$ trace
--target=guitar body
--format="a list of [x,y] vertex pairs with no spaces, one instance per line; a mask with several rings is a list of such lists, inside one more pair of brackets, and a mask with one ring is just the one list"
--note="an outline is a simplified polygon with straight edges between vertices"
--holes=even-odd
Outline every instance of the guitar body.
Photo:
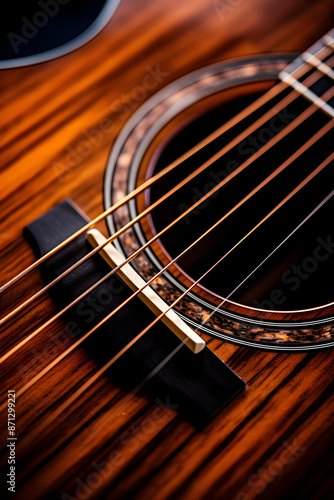
[[[141,168],[135,169],[138,140],[151,132],[137,109],[149,101],[157,124],[164,115],[163,92],[167,84],[172,99],[179,92],[190,101],[153,132],[152,143],[167,140],[194,118],[237,97],[247,99],[264,94],[294,54],[306,49],[332,27],[333,7],[331,1],[230,1],[164,2],[124,0],[103,31],[87,44],[72,53],[43,64],[1,71],[1,215],[0,240],[3,284],[35,261],[34,252],[23,237],[23,228],[68,197],[92,220],[135,186],[132,177],[143,181],[152,174],[155,151],[148,146],[142,152]],[[268,334],[265,326],[246,326],[242,337],[229,323],[210,325],[211,330],[201,334],[210,349],[246,382],[248,387],[206,425],[201,431],[179,415],[171,398],[153,401],[141,392],[129,399],[126,389],[104,375],[39,436],[31,432],[99,368],[99,361],[86,349],[79,347],[16,401],[17,499],[54,499],[219,499],[286,498],[330,498],[333,485],[333,390],[333,352],[330,348],[300,352],[271,352],[286,338],[285,328]],[[7,399],[7,390],[17,390],[56,358],[73,341],[69,335],[62,335],[65,323],[60,317],[40,335],[35,337],[2,365],[2,400]],[[56,313],[55,303],[46,293],[35,304],[6,325],[0,338],[2,354]],[[37,269],[3,295],[2,306],[4,315],[44,285]],[[191,302],[179,310],[199,324],[205,309],[205,300],[217,300],[204,288],[199,294],[203,311]],[[294,321],[293,315],[259,312],[258,319],[269,322]],[[309,340],[313,327],[302,325],[291,330],[299,345]],[[236,324],[248,315],[247,308],[236,304],[226,307]],[[156,233],[159,222],[146,219],[140,227],[146,241]],[[122,212],[108,220],[108,230],[120,228],[130,214]],[[163,240],[154,250],[163,265],[171,251]],[[332,340],[331,326],[317,328],[315,341]],[[6,438],[2,439],[1,471],[7,471]],[[315,310],[297,319],[315,322],[323,314]],[[189,287],[188,274],[180,272],[176,279]],[[125,164],[120,159],[126,140],[129,148]],[[134,248],[132,239],[123,239],[123,250]],[[150,259],[137,265],[144,277]],[[138,202],[139,209],[147,208],[147,200],[143,195]],[[1,426],[6,437],[7,421],[3,412]],[[218,87],[208,92],[205,78]],[[139,133],[130,137],[135,123]],[[98,226],[107,235],[104,222]],[[166,301],[171,291],[165,287]]]

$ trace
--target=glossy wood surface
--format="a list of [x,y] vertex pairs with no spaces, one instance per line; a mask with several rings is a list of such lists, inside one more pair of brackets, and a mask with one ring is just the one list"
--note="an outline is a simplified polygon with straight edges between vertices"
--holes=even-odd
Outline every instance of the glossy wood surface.
[[[333,354],[332,350],[306,354],[276,354],[241,348],[204,337],[210,347],[248,383],[248,389],[239,396],[200,433],[180,418],[174,409],[164,408],[140,395],[130,399],[105,376],[49,428],[39,435],[38,429],[45,418],[85,380],[97,370],[97,363],[80,347],[17,401],[18,485],[14,498],[25,499],[64,498],[115,499],[247,499],[311,498],[330,498],[333,485]],[[102,211],[103,173],[112,143],[124,123],[145,99],[174,79],[206,64],[235,57],[268,52],[302,51],[332,27],[334,8],[330,0],[310,1],[243,0],[153,1],[123,0],[108,26],[91,42],[74,53],[42,65],[1,72],[0,166],[1,172],[0,212],[1,284],[5,282],[34,261],[33,253],[22,237],[22,228],[66,197],[71,197],[92,219]],[[74,341],[68,336],[62,336],[63,324],[59,321],[8,360],[2,368],[1,400],[6,400],[7,390],[20,388]],[[16,323],[9,322],[0,339],[2,353],[29,333],[55,310],[52,301],[46,297],[33,309],[25,311]],[[38,289],[41,283],[37,272],[3,296],[4,311],[9,311],[20,299]],[[2,480],[7,469],[6,452],[1,454]],[[7,415],[5,411],[1,418],[2,436],[6,436]]]

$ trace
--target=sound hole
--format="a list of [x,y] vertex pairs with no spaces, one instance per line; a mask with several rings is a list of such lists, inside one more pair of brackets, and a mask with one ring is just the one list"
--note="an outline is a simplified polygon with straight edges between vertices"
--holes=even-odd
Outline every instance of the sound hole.
[[[333,189],[334,182],[333,167],[329,165],[287,202],[231,252],[201,283],[204,288],[217,295],[247,306],[270,310],[297,310],[319,306],[333,301],[333,293],[330,285],[334,267],[333,198],[329,201],[281,245],[281,244]],[[178,262],[181,272],[196,280],[245,236],[331,153],[332,146],[327,135],[296,160],[226,219]],[[222,188],[161,237],[160,245],[167,258],[174,258],[230,210],[329,121],[322,112],[317,112],[304,121],[291,133]],[[244,140],[187,185],[154,210],[151,221],[152,231],[159,232],[274,137],[310,105],[302,98],[298,98]],[[159,171],[246,106],[258,96],[254,95],[235,100],[203,115],[185,126],[176,136],[170,139],[156,160],[154,172]],[[236,136],[270,107],[281,99],[283,95],[215,141],[165,178],[164,182],[154,184],[149,194],[149,203],[153,203]]]

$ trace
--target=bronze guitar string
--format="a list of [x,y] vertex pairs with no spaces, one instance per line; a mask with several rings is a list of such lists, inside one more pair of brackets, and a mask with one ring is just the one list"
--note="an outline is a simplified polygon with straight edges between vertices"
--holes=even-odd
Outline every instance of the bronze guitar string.
[[[94,327],[80,338],[58,357],[34,377],[24,386],[16,392],[16,397],[20,396],[43,376],[77,347],[103,324],[125,306],[148,286],[158,277],[205,237],[226,218],[228,214],[225,215],[175,258],[156,274],[142,287],[134,292],[131,296],[118,306]],[[334,159],[334,153],[324,161],[292,191],[270,212],[240,240],[204,275],[200,278],[178,298],[178,302],[215,267],[223,260],[251,234],[299,191],[309,182]],[[332,128],[333,124],[330,122],[319,131],[316,137],[311,139],[315,142]],[[308,149],[308,144],[300,148],[301,152],[297,151],[294,155],[287,160],[289,164]],[[160,319],[174,306],[173,305],[164,313],[157,317]],[[89,289],[88,293],[96,287],[96,283]],[[136,342],[130,343],[125,347],[129,348]],[[139,337],[134,339],[139,340],[144,334],[141,332]],[[118,354],[115,360],[119,359],[120,352]],[[115,272],[114,268],[111,273]],[[0,406],[0,411],[3,409]]]
[[[216,311],[227,301],[228,301],[231,296],[252,276],[272,255],[303,225],[328,201],[334,195],[334,191],[330,191],[332,192],[309,214],[304,219],[285,239],[281,241],[274,250],[264,258],[258,266],[257,266],[232,290],[210,314],[206,321],[206,323]],[[328,307],[334,303],[329,303],[322,306],[323,307]],[[307,309],[304,309],[304,311],[309,311],[313,309],[311,308]]]
[[[249,127],[233,141],[219,152],[189,175],[181,182],[153,204],[147,208],[114,234],[108,238],[106,242],[92,251],[74,264],[65,271],[54,280],[29,298],[0,320],[0,324],[3,324],[11,318],[25,307],[30,304],[40,296],[51,288],[55,284],[87,260],[101,249],[108,243],[113,241],[133,225],[138,222],[155,208],[162,203],[175,192],[207,168],[235,145],[252,132],[252,130],[266,121],[262,122],[265,116],[263,117],[250,127]],[[54,249],[61,249],[60,244]],[[72,239],[67,239],[66,242],[70,243]],[[50,252],[41,258],[43,259],[49,254],[51,255]],[[287,97],[293,97],[293,92]],[[286,103],[287,98],[281,102]],[[37,262],[43,262],[40,258]],[[75,233],[75,234],[79,234],[81,230]],[[268,118],[272,116],[270,114]],[[89,226],[88,224],[85,228]]]
[[[23,345],[29,340],[35,336],[35,334],[39,333],[43,327],[43,325],[35,332],[34,332],[30,335],[18,345],[18,347],[10,351],[10,353],[14,353],[17,349]],[[142,250],[152,243],[153,239],[151,239],[144,248],[140,249],[126,260],[123,265],[131,260]],[[196,204],[192,207],[190,207],[189,211],[191,210],[200,203],[207,198],[204,197]],[[8,357],[8,355],[6,355],[2,358],[1,362],[2,361]],[[211,192],[207,193],[207,197],[211,195],[213,193]],[[160,233],[154,238],[158,239],[157,238],[162,235]],[[52,321],[51,317],[51,321],[46,323],[44,326],[48,325]],[[219,185],[215,187],[218,189],[222,186]],[[69,303],[68,308],[70,307],[74,304],[70,304]],[[189,212],[186,212],[182,215],[184,216]],[[114,269],[114,273],[115,272],[119,269],[117,268],[118,269]],[[166,231],[169,228],[165,228]],[[253,160],[253,157],[250,159]],[[237,173],[237,172],[238,171],[234,172]],[[87,293],[89,293],[88,290]]]
[[[0,287],[0,293],[2,293],[46,260],[89,229],[93,227],[99,222],[136,196],[142,192],[182,163],[202,149],[225,132],[230,129],[270,100],[286,89],[284,82],[279,82],[262,96],[234,117],[211,134],[158,173],[139,186],[121,200],[105,211],[78,231],[65,240],[14,277],[5,284]],[[301,76],[308,70],[304,69],[305,63],[302,67],[298,68],[297,73],[302,72]],[[327,46],[323,46],[317,53],[318,54],[327,49]],[[111,237],[110,242],[120,235],[116,234]],[[295,95],[292,89],[291,95]],[[93,250],[91,254],[96,253]],[[318,76],[315,81],[319,78]]]
[[[103,324],[131,301],[136,296],[148,286],[187,252],[206,236],[226,218],[231,213],[228,212],[179,255],[175,258],[166,266],[156,274],[142,287],[134,292],[131,296],[118,306],[102,320],[47,366],[27,383],[27,384],[17,391],[16,396],[17,398],[36,382],[93,333]],[[311,180],[332,161],[334,157],[334,153],[324,161],[292,191],[272,210],[240,240],[222,257],[216,262],[212,268],[196,281],[178,298],[176,304],[204,278],[210,272],[252,233],[259,227]],[[289,165],[305,152],[322,137],[333,128],[333,123],[331,120],[282,164],[279,168],[280,171]],[[128,350],[148,329],[145,329],[126,346]],[[242,204],[253,195],[253,189],[238,205]],[[160,319],[175,305],[175,301],[172,306],[168,308],[166,312],[156,317]],[[122,354],[122,349],[113,359],[117,360]],[[88,293],[98,285],[94,284],[86,293]],[[274,176],[276,171],[274,171],[262,184],[266,182],[268,178]],[[12,349],[6,357],[13,353]],[[259,189],[261,184],[254,189]],[[115,272],[115,268],[109,274]],[[4,408],[0,407],[0,411]],[[234,207],[231,211],[234,211]]]
[[[249,107],[233,118],[206,138],[177,159],[160,172],[143,183],[125,197],[101,214],[50,251],[0,287],[0,293],[2,293],[33,270],[40,264],[44,262],[76,238],[84,234],[84,232],[93,227],[102,220],[149,187],[155,182],[159,180],[183,162],[195,154],[212,141],[214,140],[227,130],[237,124],[243,119],[247,117],[249,112]],[[268,100],[276,96],[279,92],[283,92],[286,88],[284,84],[279,83],[258,100],[253,103],[254,107],[251,112],[255,111],[267,102],[268,92],[272,91]]]
[[[32,433],[40,434],[47,427],[95,382],[127,351],[139,340],[170,310],[181,300],[207,275],[220,263],[240,244],[253,232],[261,225],[318,174],[322,170],[334,160],[334,152],[328,157],[306,178],[292,191],[248,233],[235,245],[227,252],[183,293],[170,305],[166,311],[157,316],[154,320],[126,345],[101,368],[85,382],[68,398],[37,428]],[[16,393],[16,397],[20,396],[25,392],[36,382],[49,371],[60,361],[76,347],[74,343],[70,348],[57,358],[32,379]],[[132,392],[132,396],[141,390],[146,381],[150,380],[179,350],[188,340],[183,341],[163,360],[159,364]],[[96,325],[83,337],[78,342],[95,332],[98,328],[115,314],[121,308],[125,305],[156,278],[155,275],[142,289],[137,291],[115,309]],[[326,197],[325,202],[334,194],[334,190]],[[0,411],[6,408],[6,403],[0,407]],[[334,126],[329,121],[330,125],[329,130]],[[311,214],[315,213],[316,209],[311,212]],[[201,324],[205,324],[208,318]],[[296,227],[300,228],[301,224]],[[318,206],[325,204],[324,202]]]
[[[319,170],[322,165],[323,165],[323,168],[328,164],[328,162],[332,161],[333,154],[328,159],[323,162],[323,164],[318,167],[317,172],[317,174]],[[141,332],[141,334],[145,334],[143,333],[147,331],[152,325],[153,327],[153,324],[150,324],[146,329]],[[159,321],[160,317],[156,318],[155,322]],[[175,303],[170,306],[171,308],[175,306]],[[108,365],[108,367],[104,369],[106,370],[110,367]],[[316,175],[316,171],[314,171],[314,175]],[[218,265],[218,261],[214,266]],[[94,383],[95,379],[90,383]],[[143,383],[142,384],[141,382],[140,387],[142,387]],[[304,183],[306,182],[306,178],[303,182]],[[188,290],[184,293],[188,293],[189,290]],[[179,297],[178,300],[181,300],[181,297]],[[101,373],[97,376],[101,376],[102,373]],[[79,394],[76,396],[79,397]],[[291,192],[290,194],[290,195],[292,196]],[[149,284],[148,282],[146,286]],[[195,286],[196,282],[195,284],[192,286]],[[210,269],[209,271],[206,272],[210,272]],[[281,205],[283,203],[282,201]],[[266,219],[268,217],[267,215]],[[224,255],[223,259],[225,257]],[[155,277],[152,278],[155,279]],[[199,278],[202,279],[202,278],[203,277]],[[162,271],[163,272],[165,269]],[[165,361],[166,362],[169,360]],[[170,264],[172,264],[171,262]],[[326,165],[325,164],[326,162]],[[182,343],[181,344],[182,346]]]
[[[299,121],[296,119],[257,152],[228,177],[218,184],[203,197],[190,207],[187,210],[151,239],[143,246],[131,255],[120,265],[116,267],[91,288],[82,294],[63,309],[30,334],[0,358],[0,364],[13,354],[20,348],[33,338],[62,314],[84,297],[105,280],[120,269],[124,265],[129,262],[156,240],[169,229],[215,192],[219,190],[223,185],[254,161],[254,157],[257,158],[275,144],[292,129],[292,130],[308,116],[319,109],[310,107],[299,116]],[[293,161],[296,154],[302,154],[304,149],[316,142],[317,134],[306,143],[293,155],[255,188],[226,214],[222,218],[219,223],[226,218],[255,194],[289,165]],[[3,321],[9,318],[9,316],[14,314],[17,309],[5,317]],[[57,282],[64,274],[64,273],[55,280],[50,284]],[[97,249],[101,249],[108,241],[107,239],[105,244],[97,247]],[[325,95],[333,93],[331,88]],[[18,307],[22,308],[27,302]],[[89,252],[88,256],[92,255]]]
[[[0,324],[3,324],[24,308],[30,304],[84,262],[100,250],[106,245],[114,240],[137,222],[139,221],[179,189],[185,185],[191,180],[202,172],[220,158],[224,154],[229,151],[245,137],[255,130],[262,124],[272,117],[269,111],[217,153],[198,168],[158,200],[148,207],[106,240],[105,242],[97,247],[70,267],[56,278],[22,303],[0,320]],[[190,208],[192,210],[205,200],[242,171],[265,152],[274,145],[291,131],[299,125],[298,119],[303,120],[319,109],[310,107],[289,124],[250,158],[239,167],[201,199]],[[293,91],[288,95],[274,109],[279,110],[283,108],[279,107],[293,101]],[[187,215],[188,210],[173,222],[176,224],[179,220]],[[134,254],[127,260],[123,262],[125,264],[134,258],[138,254]],[[147,244],[147,246],[154,242],[153,237]],[[323,96],[330,96],[331,89]],[[44,259],[47,255],[51,256],[50,252],[41,258]],[[145,246],[137,251],[145,250]],[[73,240],[68,239],[64,241],[69,242]],[[315,82],[310,76],[312,83]],[[54,250],[61,247],[58,245]],[[39,260],[35,262],[41,262],[40,258]],[[80,231],[74,234],[79,234]]]

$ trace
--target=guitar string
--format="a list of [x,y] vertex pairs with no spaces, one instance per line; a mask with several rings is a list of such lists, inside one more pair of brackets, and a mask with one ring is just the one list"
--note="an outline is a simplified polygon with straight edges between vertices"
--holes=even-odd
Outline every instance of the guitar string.
[[[146,215],[152,211],[153,205],[157,206],[179,189],[197,175],[199,174],[207,168],[223,154],[231,149],[236,145],[245,137],[251,133],[254,126],[262,126],[257,120],[252,126],[251,131],[249,127],[239,136],[231,143],[226,147],[223,148],[224,152],[220,152],[213,157],[198,168],[181,182],[167,193],[154,204],[148,207],[140,214],[123,227],[108,239],[105,243],[111,242],[119,236]],[[29,298],[0,320],[0,324],[2,324],[8,320],[39,297],[40,296],[51,288],[57,281],[55,281],[45,286],[40,290]],[[64,277],[84,262],[91,256],[98,252],[103,246],[95,249],[86,256],[77,262],[69,268],[56,279],[59,281]],[[263,122],[263,117],[260,118],[261,122]]]
[[[114,404],[112,415],[118,412],[139,393],[144,386],[158,374],[175,355],[179,352],[183,345],[186,345],[189,340],[190,339],[186,338],[170,353],[146,376],[144,380],[139,383],[127,396],[126,398],[122,398],[114,408]],[[334,190],[332,190],[315,208],[277,247],[243,280],[228,296],[229,299],[236,290],[274,254],[283,244],[319,210],[334,196]],[[223,300],[208,317],[200,323],[203,327],[217,310],[224,304]],[[98,433],[104,425],[100,425],[90,436],[92,438]],[[199,333],[199,327],[193,330]],[[78,397],[80,397],[79,393]]]
[[[182,342],[170,355],[166,357],[164,361],[157,366],[151,373],[153,373],[155,374],[158,370],[160,366],[164,366],[175,353],[176,355],[176,353],[183,344]],[[151,378],[150,374],[148,375],[142,383],[137,386],[137,388],[141,389],[145,382],[146,381],[150,378]],[[299,225],[298,227],[300,227]],[[333,192],[332,193],[333,195]]]
[[[231,291],[210,314],[208,318],[209,319],[223,306],[225,302],[229,300],[234,293],[263,265],[285,242],[297,232],[299,228],[303,225],[331,198],[334,194],[334,189],[327,197],[322,200],[312,212],[305,217],[299,225],[283,240],[279,244],[275,249],[262,260],[258,266],[257,266]],[[329,303],[324,306],[327,307],[334,303]]]
[[[128,394],[115,404],[112,407],[112,412],[108,414],[108,420],[113,415],[120,412],[125,406],[128,403],[138,394],[149,381],[153,379],[180,350],[189,341],[188,337],[178,344],[176,348],[172,351]],[[79,394],[78,391],[72,401],[64,407],[61,408],[54,419],[53,415],[51,421],[42,424],[42,427],[33,430],[37,431],[36,435],[39,435],[47,427],[71,404],[82,395],[81,390]],[[297,227],[284,241],[284,242],[297,230],[334,195],[334,189]],[[104,425],[104,424],[97,426],[94,431],[89,434],[91,439],[100,432]],[[212,315],[211,313],[210,316],[203,321],[202,320],[201,326],[205,325],[208,322]],[[91,382],[85,389],[86,390],[98,380],[96,379]],[[29,435],[30,440],[34,440],[34,436]],[[258,268],[266,261],[264,260]],[[198,328],[193,331],[198,332]],[[102,376],[104,372],[99,375]]]
[[[211,134],[158,173],[146,181],[107,210],[91,221],[85,226],[58,245],[25,269],[19,273],[5,284],[0,287],[0,294],[6,290],[29,273],[39,265],[63,248],[76,238],[92,227],[136,196],[142,192],[182,163],[198,152],[224,133],[232,128],[245,118],[265,104],[280,93],[286,90],[286,83],[280,82],[253,103]],[[297,76],[302,76],[307,72],[307,63],[296,69]],[[323,46],[316,54],[320,55],[322,51],[326,50],[327,46]],[[290,93],[295,95],[292,88]]]
[[[123,396],[115,402],[114,400],[109,401],[112,405],[112,412],[108,415],[108,419],[110,422],[110,417],[121,411],[127,403],[131,402],[134,398],[146,384],[148,382],[179,352],[183,345],[186,345],[189,339],[185,339],[179,343],[176,348],[172,351],[148,374],[135,388],[128,392],[126,396]],[[59,412],[57,408],[52,416],[46,417],[39,426],[37,425],[32,428],[30,432],[25,434],[20,441],[20,446],[21,452],[37,438],[40,438],[40,434],[66,409],[70,405],[66,405],[65,409],[61,408]],[[91,439],[100,432],[104,425],[99,425],[97,429],[90,433]],[[77,397],[80,397],[80,393]]]
[[[129,262],[134,258],[180,220],[197,206],[219,189],[224,182],[222,181],[202,198],[176,219],[135,252],[94,285],[69,304],[26,337],[17,344],[0,358],[0,364],[2,363],[44,329],[60,316],[88,294],[95,288],[104,281],[119,270],[122,266]],[[226,218],[261,189],[282,171],[293,161],[293,154],[289,159],[280,166],[230,210],[228,213],[223,216],[220,222]],[[296,153],[308,147],[310,143],[316,143],[318,135],[314,135],[311,139],[300,148]],[[254,161],[254,155],[247,161]],[[300,116],[303,122],[305,117],[301,114]],[[306,111],[314,109],[310,106]],[[244,169],[247,165],[247,162],[244,163]],[[332,89],[328,91],[330,94]],[[278,142],[279,138],[275,141]]]
[[173,307],[173,306],[172,305],[172,307]]
[[[36,430],[39,434],[47,427],[79,397],[85,392],[126,352],[138,341],[159,321],[173,308],[202,280],[211,272],[240,244],[251,234],[275,213],[288,201],[306,185],[320,172],[334,160],[334,152],[307,177],[279,203],[255,226],[237,243],[203,274],[162,313],[157,317],[128,343],[102,367],[84,383],[56,409],[52,413]],[[188,340],[185,339],[156,367],[134,390],[136,394],[143,386],[150,379],[173,357]],[[61,355],[46,367],[20,389],[16,393],[16,398],[20,397],[25,392],[35,383],[54,367],[57,360],[61,361],[64,357]],[[119,310],[119,306],[109,314],[89,331],[88,334],[92,334],[104,323],[108,320]],[[334,189],[331,194],[327,196],[321,206],[334,194]],[[6,401],[0,408],[0,412],[6,409]],[[125,301],[127,304],[137,293],[137,292]],[[329,130],[333,128],[334,124],[329,121],[330,126]],[[205,324],[209,319],[208,317],[201,325]],[[147,282],[142,290],[150,284]],[[311,214],[315,213],[314,209]],[[298,227],[302,226],[299,223]],[[124,303],[119,305],[123,306]]]
[[[265,222],[307,184],[334,159],[334,152],[315,169],[273,209],[256,225],[226,253],[203,275],[197,280],[184,292],[177,299],[165,312],[158,315],[152,323],[141,332],[110,360],[105,366],[109,367],[116,361],[138,340],[172,308],[183,298],[205,277],[244,241],[259,227]],[[20,389],[16,393],[16,398],[20,397],[24,393],[77,347],[120,310],[124,307],[136,296],[140,293],[156,279],[161,274],[190,249],[187,248],[164,268],[156,274],[142,287],[136,291],[91,329],[54,360],[50,363]],[[290,164],[333,128],[334,124],[330,121],[291,156],[286,161]],[[195,245],[222,221],[220,220],[190,246],[192,247]],[[0,407],[0,411],[6,408],[6,403]]]
[[[223,155],[239,143],[245,137],[249,136],[249,130],[253,131],[258,128],[258,122],[266,123],[269,118],[265,116],[271,112],[270,110],[246,130],[197,169],[155,202],[143,211],[119,230],[90,252],[67,269],[51,282],[42,288],[10,312],[0,320],[0,324],[3,324],[23,309],[36,300],[53,286],[87,260],[94,255],[110,242],[111,242],[144,217],[174,193],[181,187],[187,184],[191,179],[195,177]],[[213,194],[224,185],[240,173],[254,161],[295,128],[306,118],[319,109],[311,106],[280,131],[269,141],[233,172],[219,183],[202,198],[192,205],[191,211]],[[173,222],[175,223],[186,216],[188,212],[184,211],[181,216]],[[330,88],[322,97],[332,97]],[[129,260],[124,261],[123,266],[135,257],[130,255]],[[152,244],[155,240],[151,239],[146,245]],[[287,97],[291,100],[290,93]],[[282,102],[285,102],[286,97]]]
[[168,165],[161,171],[153,176],[101,214],[88,223],[82,228],[69,237],[25,269],[12,278],[6,283],[0,287],[0,293],[2,293],[45,261],[85,232],[97,224],[133,198],[141,193],[170,172],[182,163],[187,160],[209,144],[221,135],[232,128],[245,118],[249,116],[249,109],[252,108],[251,113],[254,112],[281,92],[286,91],[286,85],[280,82],[267,92],[250,106],[243,110],[221,127],[215,131],[202,141]]
[[[124,397],[122,399],[112,406],[112,412],[108,414],[108,420],[113,415],[120,412],[125,406],[128,403],[140,392],[147,383],[155,377],[180,350],[190,340],[186,338],[177,345],[175,349],[168,354],[141,382]],[[297,227],[283,242],[283,243],[311,217],[315,213],[334,195],[334,189]],[[52,415],[52,420],[47,422],[46,425],[42,425],[42,428],[38,427],[35,431],[37,430],[37,435],[38,435],[55,420]],[[89,434],[91,439],[100,432],[104,425],[105,424],[100,424],[94,431]],[[212,316],[212,312],[209,317],[202,321],[201,326],[205,325]],[[80,397],[82,393],[76,393],[76,396],[70,404]],[[63,412],[70,405],[66,405],[66,408],[61,408],[57,416]],[[97,379],[92,381],[90,385],[86,387],[86,390],[97,381]],[[30,441],[34,439],[34,436],[29,435]],[[265,260],[257,267],[259,268],[265,261]],[[198,329],[194,329],[195,333],[199,331]],[[217,310],[222,306],[218,306]],[[233,292],[229,295],[231,296]]]

